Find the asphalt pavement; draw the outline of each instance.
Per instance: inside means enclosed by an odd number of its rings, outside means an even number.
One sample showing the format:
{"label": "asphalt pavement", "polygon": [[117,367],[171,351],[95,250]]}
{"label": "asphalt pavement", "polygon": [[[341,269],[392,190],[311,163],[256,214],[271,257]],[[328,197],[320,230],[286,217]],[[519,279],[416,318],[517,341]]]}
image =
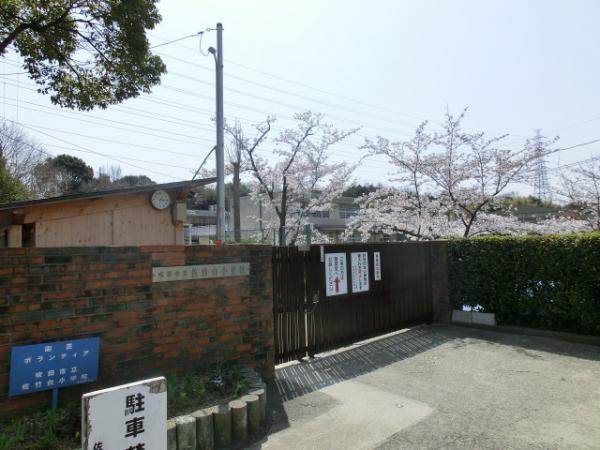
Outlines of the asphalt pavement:
{"label": "asphalt pavement", "polygon": [[277,368],[275,381],[269,390],[270,435],[252,448],[279,449],[594,449],[600,449],[600,346],[561,341],[553,338],[512,334],[447,325],[433,325],[404,330],[332,352],[303,363],[291,363]]}

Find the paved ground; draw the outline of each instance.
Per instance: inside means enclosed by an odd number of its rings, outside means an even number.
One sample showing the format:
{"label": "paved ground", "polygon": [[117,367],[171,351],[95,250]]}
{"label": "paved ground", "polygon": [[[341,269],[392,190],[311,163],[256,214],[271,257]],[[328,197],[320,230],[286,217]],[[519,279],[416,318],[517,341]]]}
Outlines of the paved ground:
{"label": "paved ground", "polygon": [[276,381],[270,392],[270,409],[273,421],[271,435],[253,448],[284,449],[600,449],[600,347],[566,342],[548,338],[525,336],[450,326],[422,326],[310,361],[278,368]]}

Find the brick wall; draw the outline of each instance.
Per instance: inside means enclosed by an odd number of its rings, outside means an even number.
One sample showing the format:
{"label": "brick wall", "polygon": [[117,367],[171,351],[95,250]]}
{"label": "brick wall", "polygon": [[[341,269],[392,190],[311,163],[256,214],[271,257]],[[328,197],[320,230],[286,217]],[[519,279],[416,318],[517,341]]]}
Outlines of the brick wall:
{"label": "brick wall", "polygon": [[[246,245],[220,248],[204,246],[187,247],[179,246],[0,249],[0,418],[14,412],[49,405],[50,392],[7,398],[10,355],[11,346],[94,336],[100,336],[100,382],[61,390],[61,398],[77,398],[82,392],[155,375],[188,370],[224,360],[239,360],[269,377],[273,375],[273,345],[271,247]],[[251,276],[152,283],[152,267],[233,262],[250,262]]]}

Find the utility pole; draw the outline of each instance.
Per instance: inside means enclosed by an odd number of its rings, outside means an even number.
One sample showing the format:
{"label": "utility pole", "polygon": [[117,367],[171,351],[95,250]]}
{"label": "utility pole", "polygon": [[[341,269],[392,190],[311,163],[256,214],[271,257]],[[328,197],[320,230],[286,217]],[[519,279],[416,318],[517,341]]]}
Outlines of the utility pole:
{"label": "utility pole", "polygon": [[209,52],[215,57],[216,69],[216,154],[217,184],[217,208],[216,239],[217,243],[223,243],[225,238],[225,185],[224,181],[225,177],[224,154],[224,118],[223,95],[223,49],[222,34],[223,28],[221,23],[217,23],[217,49],[209,48]]}

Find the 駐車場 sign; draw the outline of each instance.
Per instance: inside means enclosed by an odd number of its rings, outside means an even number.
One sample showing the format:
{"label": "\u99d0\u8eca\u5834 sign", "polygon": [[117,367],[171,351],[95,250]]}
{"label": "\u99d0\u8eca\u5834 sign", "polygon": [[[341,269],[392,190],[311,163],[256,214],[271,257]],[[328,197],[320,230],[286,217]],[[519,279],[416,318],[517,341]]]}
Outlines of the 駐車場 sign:
{"label": "\u99d0\u8eca\u5834 sign", "polygon": [[82,398],[82,450],[128,450],[165,450],[167,445],[166,425],[167,421],[167,397],[166,380],[163,376],[85,394]]}

